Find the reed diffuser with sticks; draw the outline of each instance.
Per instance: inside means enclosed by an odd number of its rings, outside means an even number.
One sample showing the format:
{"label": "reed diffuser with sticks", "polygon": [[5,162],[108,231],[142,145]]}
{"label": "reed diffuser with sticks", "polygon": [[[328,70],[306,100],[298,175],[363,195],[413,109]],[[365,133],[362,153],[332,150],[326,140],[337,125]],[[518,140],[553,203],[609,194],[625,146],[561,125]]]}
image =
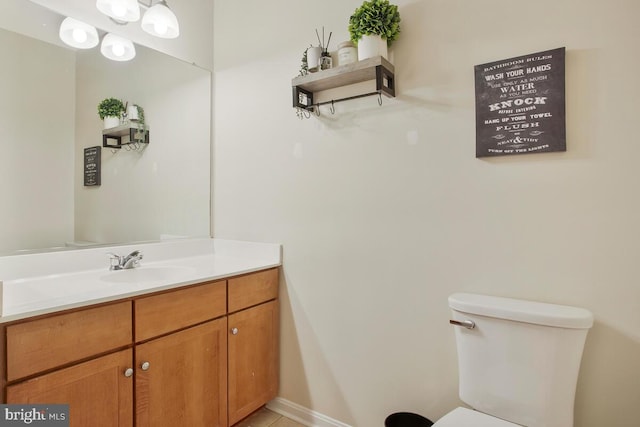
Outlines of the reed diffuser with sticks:
{"label": "reed diffuser with sticks", "polygon": [[321,50],[321,56],[319,66],[320,70],[323,70],[332,68],[332,58],[328,50],[328,47],[332,36],[332,32],[330,32],[325,45],[325,30],[322,26],[322,41],[320,37],[318,30],[316,28],[316,33]]}

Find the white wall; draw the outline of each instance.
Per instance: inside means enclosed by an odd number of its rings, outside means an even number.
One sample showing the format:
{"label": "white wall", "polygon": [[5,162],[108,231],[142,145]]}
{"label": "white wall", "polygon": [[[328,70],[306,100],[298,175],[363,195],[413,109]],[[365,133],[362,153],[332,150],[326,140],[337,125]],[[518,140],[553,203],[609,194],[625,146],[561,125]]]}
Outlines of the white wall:
{"label": "white wall", "polygon": [[[73,126],[75,110],[75,60],[73,52],[8,31],[0,29],[0,50],[3,60],[0,69],[0,169],[2,173],[0,181],[0,194],[2,198],[2,207],[0,211],[0,251],[10,251],[19,248],[41,248],[62,245],[73,238]],[[50,77],[60,83],[54,87],[49,87]],[[43,123],[47,126],[34,126],[34,123]]]}
{"label": "white wall", "polygon": [[[458,404],[456,354],[446,297],[459,290],[575,305],[592,309],[597,320],[587,340],[576,398],[576,427],[636,426],[640,417],[640,300],[637,269],[640,203],[637,189],[639,148],[636,126],[640,88],[637,77],[640,4],[631,0],[609,2],[568,0],[535,2],[438,0],[399,0],[403,34],[392,48],[399,97],[378,108],[375,97],[337,105],[335,117],[324,108],[322,117],[299,121],[291,107],[291,80],[298,72],[302,50],[315,40],[315,28],[333,31],[332,46],[347,38],[347,20],[361,0],[309,2],[240,0],[215,2],[214,236],[284,244],[284,277],[282,290],[281,397],[348,424],[363,427],[380,426],[388,413],[405,409],[436,419]],[[567,152],[476,160],[473,65],[566,46]]]}

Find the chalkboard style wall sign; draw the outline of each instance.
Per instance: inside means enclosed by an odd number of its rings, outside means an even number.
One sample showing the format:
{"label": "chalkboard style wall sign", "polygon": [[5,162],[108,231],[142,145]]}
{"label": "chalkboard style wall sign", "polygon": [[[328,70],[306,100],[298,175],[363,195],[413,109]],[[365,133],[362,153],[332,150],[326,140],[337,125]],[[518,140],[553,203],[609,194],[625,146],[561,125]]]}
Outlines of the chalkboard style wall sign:
{"label": "chalkboard style wall sign", "polygon": [[97,186],[101,185],[101,147],[99,146],[84,148],[84,186]]}
{"label": "chalkboard style wall sign", "polygon": [[482,157],[523,154],[542,152],[566,151],[565,104],[565,47],[475,66],[476,114],[476,157]]}

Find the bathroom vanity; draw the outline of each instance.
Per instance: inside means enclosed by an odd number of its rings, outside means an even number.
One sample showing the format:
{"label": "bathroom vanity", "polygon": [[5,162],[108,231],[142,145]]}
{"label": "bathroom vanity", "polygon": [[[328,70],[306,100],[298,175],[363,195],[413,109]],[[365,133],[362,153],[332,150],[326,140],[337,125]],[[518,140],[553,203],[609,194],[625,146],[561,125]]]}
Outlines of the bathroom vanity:
{"label": "bathroom vanity", "polygon": [[[124,426],[232,426],[276,396],[278,385],[278,354],[279,314],[278,305],[279,259],[256,258],[255,252],[244,260],[240,250],[233,255],[214,254],[161,262],[156,265],[141,265],[139,272],[160,271],[169,264],[197,265],[202,263],[211,264],[196,274],[197,268],[190,269],[191,279],[182,282],[174,276],[168,285],[160,273],[136,275],[141,278],[154,277],[144,290],[137,289],[132,295],[101,296],[102,301],[86,303],[74,302],[74,307],[42,309],[13,320],[8,315],[0,326],[6,344],[0,351],[3,401],[7,403],[69,403],[71,426],[103,425]],[[127,288],[118,282],[116,289]]]}

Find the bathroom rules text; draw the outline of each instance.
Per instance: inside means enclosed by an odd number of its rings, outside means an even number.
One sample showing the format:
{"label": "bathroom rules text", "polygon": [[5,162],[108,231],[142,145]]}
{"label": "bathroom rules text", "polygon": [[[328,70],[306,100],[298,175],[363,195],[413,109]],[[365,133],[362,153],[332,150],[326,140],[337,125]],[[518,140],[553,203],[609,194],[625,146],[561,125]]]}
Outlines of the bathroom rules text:
{"label": "bathroom rules text", "polygon": [[476,116],[476,157],[525,154],[539,152],[566,151],[565,104],[565,47],[475,66]]}

